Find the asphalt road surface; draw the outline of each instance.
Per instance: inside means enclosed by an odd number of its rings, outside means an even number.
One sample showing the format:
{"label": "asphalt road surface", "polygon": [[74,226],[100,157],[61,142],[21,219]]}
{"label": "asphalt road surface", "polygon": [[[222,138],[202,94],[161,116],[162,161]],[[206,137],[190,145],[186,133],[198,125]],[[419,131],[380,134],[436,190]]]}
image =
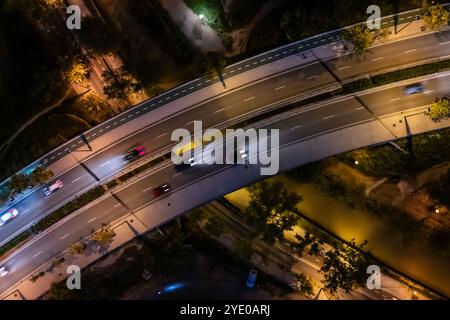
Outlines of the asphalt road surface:
{"label": "asphalt road surface", "polygon": [[[128,212],[114,197],[109,197],[52,231],[41,239],[8,259],[5,265],[13,271],[0,280],[0,294],[33,270],[49,260],[82,237],[89,235],[92,229],[99,228],[102,223],[109,223]],[[273,123],[267,128],[280,128],[280,145],[299,140],[340,127],[373,119],[373,115],[359,105],[353,97],[344,100],[331,103],[304,112],[300,112],[287,119],[283,119]],[[151,195],[151,189],[165,183],[170,183],[172,190],[176,190],[224,167],[220,165],[200,165],[178,172],[173,165],[168,165],[150,175],[131,184],[116,194],[129,208],[135,210],[157,200]],[[403,86],[398,86],[361,96],[362,100],[379,116],[414,108],[429,104],[435,97],[447,94],[449,89],[450,76],[432,78],[423,82],[426,92],[409,96],[403,95]],[[121,156],[130,144],[140,142],[149,150],[168,143],[170,134],[160,137],[156,135],[173,128],[173,125],[163,129],[159,125],[156,132],[151,128],[137,136],[131,142],[112,146],[107,157],[100,159],[94,158],[86,163],[100,176],[109,174],[108,165],[101,166],[108,159]],[[23,201],[30,201],[29,198],[36,197],[28,205],[40,206],[41,210],[51,207],[53,202],[61,201],[64,196],[63,191],[76,192],[80,186],[87,186],[93,182],[79,166],[61,177],[67,185],[44,202],[41,192],[37,192]],[[203,120],[213,124],[220,119],[217,114],[226,113],[230,117],[248,105],[259,103],[259,99],[265,99],[276,94],[272,86],[270,92],[267,88],[256,98],[243,104],[243,98],[248,97],[248,93],[235,97],[228,97],[230,101],[222,106],[215,104],[211,106],[217,109],[227,107],[222,112],[201,112]],[[41,213],[33,209],[26,213],[24,207],[18,207],[23,213],[6,227],[19,227],[14,223],[20,223],[19,219]],[[190,113],[187,119],[180,115],[178,121],[185,122],[196,117]],[[79,177],[83,177],[76,182],[72,182]],[[294,85],[290,82],[288,88]],[[180,127],[189,127],[187,124]]]}
{"label": "asphalt road surface", "polygon": [[[225,121],[236,118],[270,104],[336,82],[332,75],[319,63],[313,63],[236,91],[174,116],[155,126],[151,126],[140,132],[116,144],[112,142],[109,148],[94,154],[84,163],[98,178],[104,179],[115,174],[127,165],[121,158],[132,146],[143,145],[149,155],[172,144],[169,137],[175,128],[184,128],[193,129],[192,120],[202,120],[204,128],[218,126]],[[327,60],[326,64],[342,80],[425,59],[443,56],[450,52],[450,31],[435,33],[374,47],[363,58],[351,54]],[[64,187],[46,199],[41,188],[12,206],[20,211],[20,216],[0,228],[0,243],[23,230],[32,222],[52,211],[72,197],[85,191],[96,184],[95,178],[80,165],[57,177],[64,182]],[[299,134],[323,132],[324,127],[336,127],[346,123],[359,121],[371,115],[355,100],[351,105],[355,108],[345,114],[336,112],[336,108],[344,108],[344,106],[330,107],[325,116],[317,115],[313,112],[302,116],[310,117],[309,124],[314,126],[291,124]],[[402,108],[407,108],[417,103],[428,104],[436,97],[447,93],[439,94],[439,88],[433,89],[441,79],[426,85],[426,93],[417,96],[403,97],[402,88],[387,91],[383,102],[373,103],[371,95],[361,98],[365,103],[379,114],[393,112]],[[77,157],[77,152],[72,152],[72,156]],[[296,120],[290,119],[289,124]],[[319,112],[325,112],[326,108]]]}

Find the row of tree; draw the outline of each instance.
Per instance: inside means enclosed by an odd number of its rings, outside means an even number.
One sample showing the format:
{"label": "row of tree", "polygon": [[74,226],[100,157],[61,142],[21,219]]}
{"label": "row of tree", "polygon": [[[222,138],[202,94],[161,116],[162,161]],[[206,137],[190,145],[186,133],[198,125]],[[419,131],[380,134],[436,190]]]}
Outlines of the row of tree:
{"label": "row of tree", "polygon": [[[290,231],[298,224],[301,217],[297,206],[303,198],[293,192],[286,190],[282,182],[269,183],[264,181],[248,187],[250,194],[250,202],[243,214],[245,221],[251,225],[265,241],[272,244],[284,240],[284,231]],[[291,246],[296,253],[302,255],[306,249],[308,254],[323,257],[323,264],[320,270],[324,277],[323,284],[325,291],[331,294],[335,294],[339,288],[348,293],[360,286],[364,286],[368,276],[366,272],[367,268],[370,263],[370,256],[362,253],[367,241],[357,247],[353,239],[349,244],[342,244],[335,248],[325,251],[323,246],[324,242],[319,236],[306,232],[304,236],[296,235],[297,242]],[[296,289],[308,295],[312,294],[312,288],[309,280],[305,275],[300,275],[294,285]]]}
{"label": "row of tree", "polygon": [[[349,41],[352,45],[356,53],[361,54],[367,51],[372,44],[378,39],[384,39],[387,35],[387,30],[384,29],[380,30],[376,30],[373,32],[368,28],[366,24],[361,24],[349,29],[344,30],[342,34],[342,39]],[[427,28],[434,31],[440,31],[448,25],[450,13],[440,4],[428,6],[424,15],[423,13],[423,20]]]}
{"label": "row of tree", "polygon": [[10,197],[21,193],[27,189],[39,186],[46,183],[53,177],[53,172],[50,170],[42,167],[38,167],[33,170],[31,174],[21,174],[23,173],[16,174],[11,177],[9,182],[2,188],[1,197],[1,201],[4,201]]}

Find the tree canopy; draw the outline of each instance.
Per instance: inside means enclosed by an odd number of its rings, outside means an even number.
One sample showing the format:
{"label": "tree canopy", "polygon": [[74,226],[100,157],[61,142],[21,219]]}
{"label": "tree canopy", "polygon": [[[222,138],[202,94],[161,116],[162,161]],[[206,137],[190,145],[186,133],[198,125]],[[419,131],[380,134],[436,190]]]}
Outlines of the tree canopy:
{"label": "tree canopy", "polygon": [[437,31],[441,31],[448,23],[450,13],[443,6],[439,4],[435,4],[437,5],[433,5],[429,6],[427,12],[424,14],[423,19],[427,27],[432,30]]}
{"label": "tree canopy", "polygon": [[448,98],[436,98],[434,101],[426,114],[434,121],[441,121],[447,119],[450,113],[450,105],[449,101],[450,101]]}
{"label": "tree canopy", "polygon": [[373,43],[375,39],[374,36],[365,24],[361,24],[356,26],[351,29],[347,29],[343,31],[342,36],[344,40],[351,42],[354,48],[355,52],[359,54],[363,54]]}
{"label": "tree canopy", "polygon": [[270,184],[265,181],[249,186],[251,200],[244,212],[244,218],[249,224],[255,227],[258,232],[262,235],[264,240],[270,243],[274,243],[278,239],[282,239],[285,231],[291,230],[297,223],[299,218],[299,212],[296,206],[302,200],[301,196],[286,190],[282,182],[275,182]]}
{"label": "tree canopy", "polygon": [[[333,249],[325,252],[323,264],[320,271],[324,276],[324,289],[332,294],[336,293],[339,288],[349,293],[357,287],[365,284],[368,276],[366,272],[369,262],[366,256],[361,253],[345,243],[341,249]],[[366,240],[359,248],[363,248],[367,244]],[[352,240],[351,245],[355,245],[354,240]]]}

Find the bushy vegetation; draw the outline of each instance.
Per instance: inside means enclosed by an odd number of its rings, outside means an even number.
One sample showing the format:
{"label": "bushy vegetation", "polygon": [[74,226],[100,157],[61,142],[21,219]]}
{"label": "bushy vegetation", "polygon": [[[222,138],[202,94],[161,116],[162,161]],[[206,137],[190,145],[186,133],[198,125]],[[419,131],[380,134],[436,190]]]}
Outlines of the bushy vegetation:
{"label": "bushy vegetation", "polygon": [[[271,14],[259,23],[254,30],[249,41],[248,50],[252,52],[257,52],[274,47],[288,42],[306,38],[313,35],[367,20],[366,10],[368,6],[374,4],[372,0],[350,0],[304,1],[288,0]],[[386,15],[414,8],[420,7],[422,3],[421,0],[403,0],[395,1],[383,0],[376,3],[381,9],[382,15]]]}
{"label": "bushy vegetation", "polygon": [[39,232],[43,231],[58,221],[84,206],[90,202],[98,198],[103,195],[105,191],[101,185],[83,194],[71,201],[66,204],[57,210],[51,213],[47,216],[36,223],[32,228],[33,232]]}

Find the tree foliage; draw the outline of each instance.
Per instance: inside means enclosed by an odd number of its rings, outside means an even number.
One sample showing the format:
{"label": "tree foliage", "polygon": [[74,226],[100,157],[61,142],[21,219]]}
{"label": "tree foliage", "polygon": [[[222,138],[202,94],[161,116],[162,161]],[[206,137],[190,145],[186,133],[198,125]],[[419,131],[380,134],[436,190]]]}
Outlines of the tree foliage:
{"label": "tree foliage", "polygon": [[249,205],[244,212],[244,218],[249,224],[255,227],[258,233],[262,235],[264,240],[270,243],[274,243],[278,239],[282,239],[285,231],[291,230],[297,223],[299,218],[297,205],[303,199],[295,193],[286,191],[282,182],[275,182],[271,184],[264,181],[259,183],[255,184],[248,188],[250,192],[250,201]]}
{"label": "tree foliage", "polygon": [[363,54],[373,43],[375,39],[374,36],[368,28],[366,24],[361,24],[349,29],[344,30],[342,34],[343,39],[351,42],[354,48],[355,52],[359,54]]}
{"label": "tree foliage", "polygon": [[90,70],[89,72],[89,67],[86,62],[82,59],[79,58],[74,60],[67,73],[67,78],[68,76],[69,81],[75,84],[79,84],[86,80],[89,76]]}
{"label": "tree foliage", "polygon": [[115,234],[113,230],[112,230],[106,226],[103,226],[102,228],[95,232],[91,235],[91,239],[99,244],[103,246],[109,245],[113,240],[116,234]]}
{"label": "tree foliage", "polygon": [[296,275],[296,279],[291,285],[291,287],[299,293],[304,295],[307,296],[311,296],[313,293],[313,287],[310,278],[304,275],[306,274],[302,273],[298,275]]}
{"label": "tree foliage", "polygon": [[37,168],[33,170],[32,174],[30,176],[29,181],[31,186],[39,186],[39,185],[47,183],[54,175],[54,173],[49,169],[48,169],[41,167],[37,167]]}
{"label": "tree foliage", "polygon": [[166,234],[163,236],[145,241],[151,253],[150,260],[150,265],[149,267],[151,271],[162,275],[166,275],[179,269],[189,265],[191,263],[194,252],[192,245],[186,240],[190,235],[185,233],[180,227],[175,227],[167,231],[166,229]]}
{"label": "tree foliage", "polygon": [[126,99],[129,94],[139,92],[142,88],[141,82],[132,77],[132,76],[124,66],[114,70],[108,70],[104,71],[102,75],[106,84],[103,89],[104,93],[110,98]]}
{"label": "tree foliage", "polygon": [[450,100],[447,98],[436,98],[426,113],[433,121],[441,121],[447,119],[450,113]]}
{"label": "tree foliage", "polygon": [[427,27],[432,30],[436,31],[440,31],[448,24],[449,16],[450,13],[443,6],[439,4],[435,4],[437,5],[433,5],[429,6],[427,11],[423,17],[423,19]]}
{"label": "tree foliage", "polygon": [[16,174],[11,177],[10,182],[10,187],[11,191],[13,194],[17,194],[21,193],[29,187],[29,178],[27,175],[23,174]]}
{"label": "tree foliage", "polygon": [[226,66],[226,60],[222,53],[216,52],[208,52],[205,56],[201,58],[200,64],[199,67],[199,71],[200,75],[207,75],[211,77],[213,77],[216,75],[221,75],[225,66]]}
{"label": "tree foliage", "polygon": [[69,253],[73,255],[81,254],[85,251],[87,246],[86,245],[85,243],[75,243],[71,245],[70,245],[69,249]]}
{"label": "tree foliage", "polygon": [[[367,276],[366,270],[369,263],[365,255],[362,254],[350,246],[344,244],[342,249],[335,249],[327,251],[324,256],[323,264],[320,270],[324,277],[323,281],[325,290],[332,294],[336,293],[339,288],[349,293],[357,287],[362,285],[366,282]],[[360,245],[362,249],[367,242],[367,241]],[[353,239],[350,244],[355,245]]]}
{"label": "tree foliage", "polygon": [[105,55],[113,53],[117,50],[118,44],[117,40],[107,25],[99,20],[98,18],[92,17],[84,17],[81,24],[81,30],[75,30],[81,43],[91,54],[96,55]]}

